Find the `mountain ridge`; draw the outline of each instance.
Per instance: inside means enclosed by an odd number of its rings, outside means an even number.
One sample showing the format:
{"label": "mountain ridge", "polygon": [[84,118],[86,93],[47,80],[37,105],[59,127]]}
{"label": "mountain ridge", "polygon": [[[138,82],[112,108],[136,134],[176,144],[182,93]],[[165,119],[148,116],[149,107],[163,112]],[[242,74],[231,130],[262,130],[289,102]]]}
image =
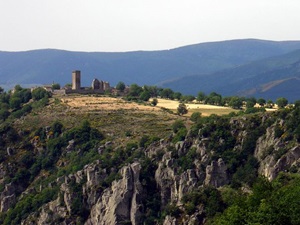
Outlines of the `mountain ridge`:
{"label": "mountain ridge", "polygon": [[[234,95],[240,95],[247,96],[252,95],[256,97],[261,97],[265,98],[268,97],[274,100],[279,96],[284,96],[291,100],[296,100],[300,98],[300,92],[295,89],[296,95],[284,94],[289,90],[282,90],[283,92],[279,93],[275,93],[276,91],[267,96],[261,90],[267,84],[281,80],[288,80],[294,77],[300,77],[299,63],[300,61],[300,50],[296,50],[289,53],[253,62],[233,68],[228,69],[215,72],[215,73],[204,75],[196,75],[182,78],[162,84],[163,87],[168,87],[174,89],[179,86],[179,83],[183,85],[178,91],[182,91],[188,87],[189,87],[189,94],[194,94],[200,90],[207,93],[218,90],[223,95],[227,96]],[[253,92],[254,89],[258,91]],[[250,89],[252,92],[248,93]]]}
{"label": "mountain ridge", "polygon": [[[254,39],[239,39],[217,42],[211,42],[189,45],[168,50],[150,51],[112,52],[82,52],[53,49],[36,50],[17,52],[0,52],[0,71],[1,81],[0,85],[11,89],[15,84],[20,84],[25,87],[31,84],[47,84],[55,82],[64,85],[71,82],[71,72],[78,69],[82,71],[82,82],[83,86],[89,86],[92,80],[96,77],[108,81],[113,85],[121,81],[127,84],[136,83],[140,85],[156,85],[166,81],[199,74],[211,74],[216,72],[241,66],[251,62],[285,54],[300,48],[300,41],[284,41],[280,42]],[[182,92],[188,92],[188,89]]]}

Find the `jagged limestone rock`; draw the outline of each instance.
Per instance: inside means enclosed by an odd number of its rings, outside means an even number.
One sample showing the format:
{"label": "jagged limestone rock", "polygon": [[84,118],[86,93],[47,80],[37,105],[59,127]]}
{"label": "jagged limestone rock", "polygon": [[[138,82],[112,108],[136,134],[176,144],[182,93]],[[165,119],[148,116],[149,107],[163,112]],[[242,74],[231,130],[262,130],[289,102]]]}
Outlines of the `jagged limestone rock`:
{"label": "jagged limestone rock", "polygon": [[141,212],[142,208],[141,199],[142,187],[139,181],[139,174],[141,167],[139,163],[135,163],[123,167],[120,172],[122,179],[114,181],[111,187],[106,189],[95,205],[92,207],[90,216],[85,224],[88,225],[103,224],[101,225],[119,224],[130,221],[134,225],[141,224]]}
{"label": "jagged limestone rock", "polygon": [[270,155],[268,156],[260,163],[259,172],[261,174],[267,178],[271,181],[276,178],[277,175],[282,171],[287,171],[291,166],[296,164],[300,162],[300,145],[297,146],[292,148],[293,149],[288,150],[288,152],[282,156],[276,161],[274,156]]}
{"label": "jagged limestone rock", "polygon": [[265,135],[260,137],[257,142],[256,147],[254,154],[255,157],[260,161],[261,161],[268,155],[269,155],[268,151],[271,147],[278,146],[280,142],[280,140],[279,139],[275,139],[274,131],[274,127],[270,127],[266,129],[266,133]]}
{"label": "jagged limestone rock", "polygon": [[178,198],[178,178],[179,178],[171,167],[168,167],[171,165],[170,162],[172,159],[171,152],[168,152],[164,154],[164,155],[161,162],[159,162],[158,167],[155,173],[155,179],[158,186],[160,190],[161,200],[162,206],[164,207],[168,203],[170,199],[173,201],[177,202]]}
{"label": "jagged limestone rock", "polygon": [[[57,199],[51,202],[50,202],[42,207],[37,223],[39,225],[49,225],[54,223],[54,221],[57,221],[56,224],[62,224],[60,225],[67,224],[64,220],[67,217],[68,213],[68,212],[67,208],[61,205],[61,201],[63,201],[58,197]],[[58,223],[58,221],[60,221],[63,220],[61,223]]]}
{"label": "jagged limestone rock", "polygon": [[160,191],[161,197],[161,201],[162,207],[166,206],[170,202],[177,204],[181,204],[181,200],[184,195],[189,192],[193,190],[197,185],[199,181],[204,180],[204,179],[199,178],[204,176],[204,174],[201,170],[201,165],[195,169],[189,169],[185,171],[178,175],[178,168],[173,168],[174,160],[172,157],[171,152],[167,152],[163,157],[162,160],[159,164],[157,169],[155,173],[155,179]]}
{"label": "jagged limestone rock", "polygon": [[163,225],[178,225],[177,219],[169,215],[167,215],[164,221]]}
{"label": "jagged limestone rock", "polygon": [[206,172],[205,185],[211,185],[215,187],[219,187],[225,185],[229,183],[229,181],[227,173],[227,167],[222,159],[221,158],[217,160],[219,161],[212,161],[211,164],[206,167]]}
{"label": "jagged limestone rock", "polygon": [[12,182],[10,183],[5,185],[5,188],[3,192],[1,193],[0,198],[1,201],[0,212],[5,212],[16,202],[16,198],[15,193],[17,189],[13,183]]}

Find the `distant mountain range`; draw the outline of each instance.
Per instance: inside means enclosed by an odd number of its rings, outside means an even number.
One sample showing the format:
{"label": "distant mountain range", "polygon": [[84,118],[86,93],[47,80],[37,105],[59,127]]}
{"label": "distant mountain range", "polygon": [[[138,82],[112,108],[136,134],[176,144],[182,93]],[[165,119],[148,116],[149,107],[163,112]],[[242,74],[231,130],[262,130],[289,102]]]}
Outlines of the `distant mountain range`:
{"label": "distant mountain range", "polygon": [[200,90],[207,93],[214,91],[224,95],[245,95],[275,99],[279,96],[288,98],[290,100],[300,99],[300,73],[300,41],[287,41],[279,42],[250,39],[203,43],[168,50],[156,51],[116,52],[112,53],[100,52],[75,52],[49,49],[20,52],[0,52],[0,87],[9,88],[17,84],[28,86],[36,84],[49,84],[53,82],[63,85],[71,82],[71,71],[81,69],[83,86],[89,86],[94,78],[107,81],[114,85],[120,81],[130,84],[135,83],[142,85],[158,85],[164,87],[168,87],[186,94],[197,94]]}
{"label": "distant mountain range", "polygon": [[300,99],[300,50],[296,50],[296,51],[278,56],[260,60],[230,69],[223,70],[213,73],[202,75],[186,76],[186,77],[163,83],[161,86],[166,87],[180,91],[184,91],[189,94],[193,94],[200,90],[206,93],[216,91],[226,96],[238,95],[243,96],[252,96],[275,100],[279,97],[285,97],[292,101]]}

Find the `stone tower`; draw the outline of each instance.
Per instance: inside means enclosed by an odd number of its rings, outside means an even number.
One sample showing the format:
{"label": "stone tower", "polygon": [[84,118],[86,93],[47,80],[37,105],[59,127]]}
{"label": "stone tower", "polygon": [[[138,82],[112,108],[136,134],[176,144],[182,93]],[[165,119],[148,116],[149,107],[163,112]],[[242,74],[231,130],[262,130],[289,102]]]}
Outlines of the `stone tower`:
{"label": "stone tower", "polygon": [[78,70],[74,71],[72,73],[72,90],[79,90],[81,87],[81,72]]}

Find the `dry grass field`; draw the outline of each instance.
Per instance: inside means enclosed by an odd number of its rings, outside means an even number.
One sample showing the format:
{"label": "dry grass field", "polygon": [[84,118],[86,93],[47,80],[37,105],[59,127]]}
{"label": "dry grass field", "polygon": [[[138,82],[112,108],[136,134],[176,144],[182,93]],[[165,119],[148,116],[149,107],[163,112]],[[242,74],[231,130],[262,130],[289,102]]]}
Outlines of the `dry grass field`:
{"label": "dry grass field", "polygon": [[47,107],[40,111],[36,111],[30,114],[23,119],[18,121],[16,125],[28,129],[28,131],[49,126],[55,121],[59,121],[63,124],[65,129],[69,129],[80,125],[83,120],[89,120],[92,126],[103,132],[106,136],[106,141],[111,141],[116,145],[124,145],[129,142],[138,142],[142,136],[147,135],[162,138],[168,137],[172,134],[172,130],[171,126],[175,120],[180,119],[184,120],[188,128],[193,124],[189,119],[191,114],[196,111],[201,112],[204,117],[213,114],[222,115],[227,114],[235,110],[229,108],[199,104],[186,104],[190,112],[182,117],[176,114],[179,102],[170,100],[158,99],[158,105],[154,107],[150,103],[140,104],[133,102],[128,102],[120,98],[100,96],[67,95],[69,96],[54,96]]}
{"label": "dry grass field", "polygon": [[[186,104],[188,110],[188,114],[185,116],[189,116],[194,112],[201,112],[202,116],[208,116],[212,114],[221,115],[229,114],[231,112],[237,112],[237,110],[235,110],[229,107],[217,106],[213,105],[209,105],[194,103],[188,103],[190,104]],[[159,107],[163,107],[174,111],[175,113],[180,102],[174,100],[160,99],[158,99],[158,103],[157,106]]]}
{"label": "dry grass field", "polygon": [[88,111],[109,110],[129,110],[150,111],[156,111],[160,110],[159,108],[150,106],[151,105],[146,105],[138,104],[134,102],[128,102],[120,98],[107,97],[101,96],[102,97],[90,96],[65,96],[61,98],[61,101],[69,106],[74,109],[79,109],[83,111]]}
{"label": "dry grass field", "polygon": [[[127,110],[150,111],[159,111],[164,108],[171,110],[176,113],[179,102],[174,100],[162,99],[158,99],[158,103],[156,107],[151,106],[146,104],[140,104],[133,102],[128,102],[120,98],[107,97],[101,96],[102,97],[90,96],[65,96],[61,98],[61,101],[69,106],[74,109],[79,109],[82,111],[87,111],[110,110]],[[229,114],[227,113],[238,111],[228,107],[200,104],[194,103],[190,103],[186,105],[189,112],[185,117],[189,117],[193,112],[201,112],[203,116],[208,116],[212,114],[220,115]]]}

